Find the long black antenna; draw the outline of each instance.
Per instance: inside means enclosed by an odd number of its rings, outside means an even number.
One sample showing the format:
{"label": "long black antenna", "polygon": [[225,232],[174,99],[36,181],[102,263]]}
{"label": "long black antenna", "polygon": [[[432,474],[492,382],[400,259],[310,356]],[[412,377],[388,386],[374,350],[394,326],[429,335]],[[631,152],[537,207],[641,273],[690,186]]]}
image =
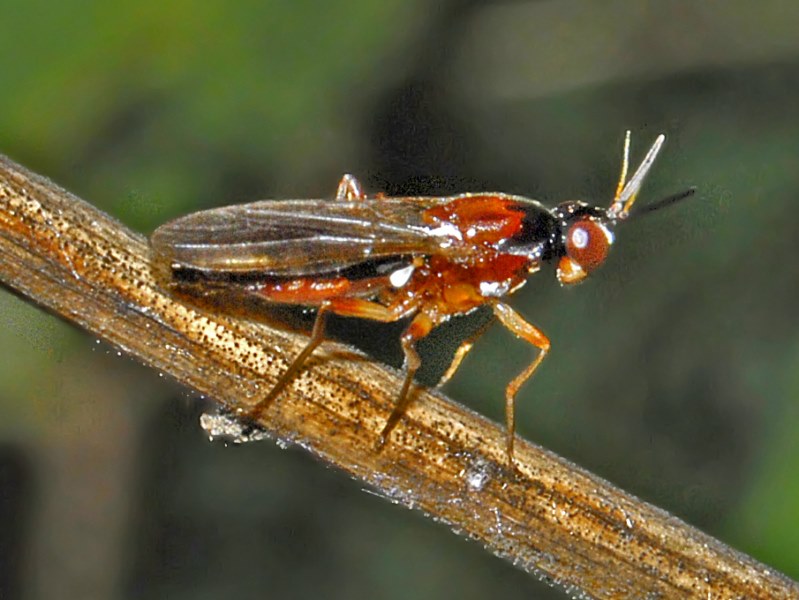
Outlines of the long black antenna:
{"label": "long black antenna", "polygon": [[696,191],[696,188],[692,187],[686,190],[666,197],[654,202],[636,208],[630,215],[630,217],[638,217],[671,205],[681,201],[694,195]]}

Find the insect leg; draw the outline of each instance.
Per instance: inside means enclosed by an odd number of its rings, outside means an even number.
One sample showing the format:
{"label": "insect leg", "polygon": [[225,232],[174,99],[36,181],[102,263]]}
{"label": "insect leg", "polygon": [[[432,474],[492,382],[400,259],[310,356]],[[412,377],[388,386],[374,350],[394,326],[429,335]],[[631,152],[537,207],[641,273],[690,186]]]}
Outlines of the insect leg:
{"label": "insect leg", "polygon": [[465,340],[461,344],[455,352],[451,363],[436,385],[436,387],[440,387],[446,384],[454,375],[459,368],[464,358],[471,350],[474,344],[486,331],[494,322],[493,318],[487,320],[482,324]]}
{"label": "insect leg", "polygon": [[339,183],[336,194],[336,200],[362,200],[366,198],[366,195],[363,191],[360,182],[352,174],[345,174]]}
{"label": "insect leg", "polygon": [[381,322],[393,322],[409,315],[414,311],[416,307],[403,305],[385,306],[378,303],[356,298],[349,298],[343,297],[326,301],[319,306],[309,342],[288,368],[282,375],[266,397],[255,405],[245,416],[254,420],[266,409],[285,388],[297,374],[313,351],[324,341],[324,327],[326,315],[331,312],[339,315],[364,318]]}
{"label": "insect leg", "polygon": [[281,376],[264,399],[260,401],[247,413],[247,417],[254,420],[257,419],[292,380],[312,353],[320,344],[324,339],[324,327],[326,315],[330,308],[330,303],[327,302],[320,305],[318,310],[309,341],[305,347]]}
{"label": "insect leg", "polygon": [[376,302],[371,301],[358,298],[351,298],[346,297],[333,299],[328,302],[331,312],[341,316],[354,317],[372,320],[385,323],[393,322],[411,315],[415,310],[415,306],[409,305],[393,305],[385,306]]}
{"label": "insect leg", "polygon": [[550,347],[550,341],[540,330],[528,322],[512,308],[504,303],[497,302],[492,305],[494,313],[503,325],[515,335],[539,349],[539,354],[526,368],[509,383],[506,389],[507,454],[510,465],[513,466],[513,459],[515,428],[515,398],[519,389],[530,377],[541,363],[549,351]]}
{"label": "insect leg", "polygon": [[428,335],[436,324],[426,313],[418,313],[411,322],[401,337],[401,343],[405,358],[405,378],[394,408],[381,432],[376,445],[377,449],[383,448],[391,432],[405,412],[410,399],[409,392],[414,376],[421,364],[421,360],[415,349],[416,342]]}

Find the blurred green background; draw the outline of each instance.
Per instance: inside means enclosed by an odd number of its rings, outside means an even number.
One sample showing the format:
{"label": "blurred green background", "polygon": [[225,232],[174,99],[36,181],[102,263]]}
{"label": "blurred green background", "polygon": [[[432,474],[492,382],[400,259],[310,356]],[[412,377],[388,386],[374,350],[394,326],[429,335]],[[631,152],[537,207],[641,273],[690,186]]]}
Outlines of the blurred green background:
{"label": "blurred green background", "polygon": [[[191,2],[142,0],[125,6],[95,0],[8,0],[0,9],[0,150],[143,232],[186,211],[264,198],[330,197],[342,173],[353,172],[374,192],[429,195],[493,189],[555,202],[576,197],[608,204],[618,173],[624,129],[632,129],[634,164],[660,131],[668,140],[644,190],[642,203],[696,185],[698,197],[623,228],[606,266],[584,285],[561,290],[550,274],[537,274],[512,302],[554,340],[552,355],[519,397],[518,431],[791,576],[799,579],[799,262],[796,257],[799,177],[799,4],[783,1],[705,3],[566,0],[501,2],[392,0]],[[197,419],[208,404],[9,293],[1,294],[0,314],[0,599],[20,598],[557,598],[564,597],[438,525],[361,491],[361,486],[302,453],[265,443],[235,448],[207,441]],[[529,349],[494,327],[477,346],[448,388],[450,395],[499,421],[504,384],[529,360]],[[392,343],[382,360],[398,362],[397,328],[336,323],[335,332],[371,351]],[[431,379],[461,327],[456,323],[423,346]]]}

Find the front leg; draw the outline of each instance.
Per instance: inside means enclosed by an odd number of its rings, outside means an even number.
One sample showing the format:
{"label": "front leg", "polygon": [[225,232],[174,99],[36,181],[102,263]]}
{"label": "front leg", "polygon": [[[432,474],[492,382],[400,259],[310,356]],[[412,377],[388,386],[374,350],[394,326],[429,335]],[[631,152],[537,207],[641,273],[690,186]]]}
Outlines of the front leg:
{"label": "front leg", "polygon": [[509,383],[506,389],[506,393],[507,453],[509,464],[513,466],[513,460],[515,429],[515,398],[519,389],[531,376],[545,358],[550,349],[550,340],[537,328],[528,322],[511,307],[501,302],[497,302],[491,305],[495,315],[505,327],[515,335],[539,349],[539,354],[520,374]]}

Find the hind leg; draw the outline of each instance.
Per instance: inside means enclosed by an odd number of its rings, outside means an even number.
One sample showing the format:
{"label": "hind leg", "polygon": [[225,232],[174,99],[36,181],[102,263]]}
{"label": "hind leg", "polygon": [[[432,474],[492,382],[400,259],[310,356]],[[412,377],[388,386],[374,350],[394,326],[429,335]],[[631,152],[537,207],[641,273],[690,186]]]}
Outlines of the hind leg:
{"label": "hind leg", "polygon": [[381,322],[392,322],[407,316],[414,309],[403,306],[387,307],[377,303],[355,298],[338,298],[323,302],[319,307],[310,338],[307,344],[304,348],[278,380],[264,399],[260,401],[246,413],[246,417],[256,420],[273,402],[286,387],[296,376],[312,353],[324,340],[324,327],[327,314],[332,313],[344,316],[358,317]]}
{"label": "hind leg", "polygon": [[324,339],[324,327],[326,316],[330,309],[329,303],[324,303],[319,307],[308,344],[304,348],[280,377],[265,398],[260,401],[247,413],[246,417],[256,420],[271,404],[275,399],[293,379],[313,352],[321,343]]}

